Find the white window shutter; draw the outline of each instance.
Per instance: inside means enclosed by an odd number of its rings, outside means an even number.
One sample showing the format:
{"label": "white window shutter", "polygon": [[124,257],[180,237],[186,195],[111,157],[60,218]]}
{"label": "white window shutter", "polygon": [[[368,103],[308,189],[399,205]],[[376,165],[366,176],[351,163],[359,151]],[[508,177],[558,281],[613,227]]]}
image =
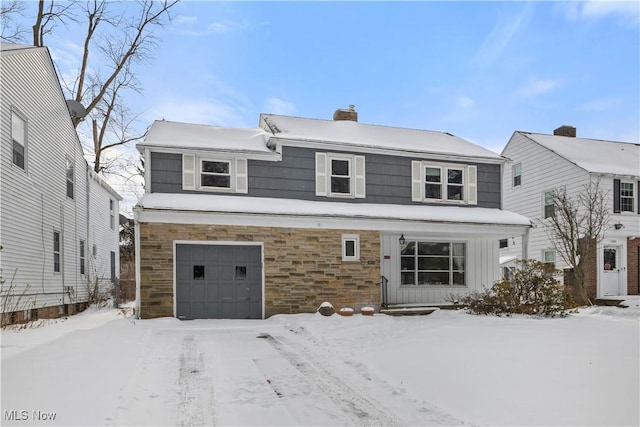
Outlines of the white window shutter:
{"label": "white window shutter", "polygon": [[316,196],[327,196],[327,157],[326,153],[316,153],[315,161],[316,171]]}
{"label": "white window shutter", "polygon": [[477,167],[469,165],[467,169],[467,203],[473,205],[477,205]]}
{"label": "white window shutter", "polygon": [[355,198],[365,198],[366,196],[365,168],[365,156],[354,156],[355,170],[355,179],[354,194]]}
{"label": "white window shutter", "polygon": [[235,192],[240,193],[248,193],[248,180],[247,159],[237,158],[235,161]]}
{"label": "white window shutter", "polygon": [[183,154],[183,190],[195,190],[196,188],[195,177],[196,179],[196,173],[195,156]]}
{"label": "white window shutter", "polygon": [[412,170],[411,174],[412,178],[412,201],[417,202],[421,202],[423,199],[423,185],[422,174],[423,169],[421,161],[412,161],[411,166],[412,166]]}

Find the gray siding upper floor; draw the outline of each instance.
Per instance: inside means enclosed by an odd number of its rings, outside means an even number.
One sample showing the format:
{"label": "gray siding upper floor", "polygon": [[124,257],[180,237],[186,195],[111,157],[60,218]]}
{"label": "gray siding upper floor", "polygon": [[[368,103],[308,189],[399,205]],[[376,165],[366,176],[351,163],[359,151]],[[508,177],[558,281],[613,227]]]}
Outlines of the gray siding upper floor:
{"label": "gray siding upper floor", "polygon": [[[325,201],[386,204],[413,204],[411,192],[411,160],[419,160],[414,158],[365,153],[366,175],[366,198],[358,198],[350,199],[315,196],[315,157],[316,149],[283,146],[282,161],[277,162],[257,160],[248,160],[248,194],[243,194],[253,197],[265,197]],[[182,154],[151,152],[151,182],[150,193],[194,193],[214,195],[218,193],[186,191],[182,189]],[[477,166],[478,207],[501,208],[501,167],[496,164],[470,163]],[[362,154],[351,152],[347,154]]]}

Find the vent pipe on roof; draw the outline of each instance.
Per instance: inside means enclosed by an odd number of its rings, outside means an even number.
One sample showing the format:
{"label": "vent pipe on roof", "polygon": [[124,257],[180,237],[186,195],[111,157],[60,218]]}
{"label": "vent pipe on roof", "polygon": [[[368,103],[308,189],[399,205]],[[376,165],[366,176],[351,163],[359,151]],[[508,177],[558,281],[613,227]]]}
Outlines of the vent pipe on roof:
{"label": "vent pipe on roof", "polygon": [[355,110],[355,105],[349,105],[348,109],[339,109],[334,112],[333,116],[333,120],[336,121],[345,120],[357,122],[358,120],[358,114]]}
{"label": "vent pipe on roof", "polygon": [[555,129],[553,133],[555,136],[576,137],[576,128],[572,126],[564,125],[563,125],[556,129]]}

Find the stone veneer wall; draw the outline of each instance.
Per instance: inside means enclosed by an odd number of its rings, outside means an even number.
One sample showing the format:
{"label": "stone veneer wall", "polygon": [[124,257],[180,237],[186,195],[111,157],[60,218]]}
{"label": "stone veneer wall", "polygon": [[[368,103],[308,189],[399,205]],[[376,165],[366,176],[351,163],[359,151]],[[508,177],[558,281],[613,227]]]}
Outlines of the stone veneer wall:
{"label": "stone veneer wall", "polygon": [[640,259],[640,238],[627,240],[627,271],[628,287],[627,291],[629,295],[636,295],[640,294],[640,265],[639,267]]}
{"label": "stone veneer wall", "polygon": [[[265,281],[264,294],[265,316],[309,312],[314,312],[323,301],[330,301],[337,310],[343,306],[357,308],[367,305],[378,306],[380,302],[380,239],[378,231],[329,230],[269,227],[196,225],[149,223],[140,223],[140,242],[141,298],[140,317],[147,318],[173,316],[173,241],[178,240],[255,242],[264,244],[264,259]],[[342,234],[360,234],[360,261],[342,261]]]}

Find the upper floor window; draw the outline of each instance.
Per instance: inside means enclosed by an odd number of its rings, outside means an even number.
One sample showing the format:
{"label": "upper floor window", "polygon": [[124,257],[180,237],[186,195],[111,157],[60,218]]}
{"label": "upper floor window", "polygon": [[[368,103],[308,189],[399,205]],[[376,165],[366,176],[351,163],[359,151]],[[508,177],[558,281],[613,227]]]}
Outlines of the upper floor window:
{"label": "upper floor window", "polygon": [[513,187],[516,187],[521,185],[522,181],[522,166],[519,162],[519,164],[514,165],[512,169],[513,181]]}
{"label": "upper floor window", "polygon": [[53,268],[54,272],[61,272],[61,234],[57,231],[53,231]]}
{"label": "upper floor window", "polygon": [[412,161],[412,201],[477,204],[477,171],[476,166],[453,164],[443,164],[420,161]]}
{"label": "upper floor window", "polygon": [[621,182],[620,187],[620,208],[622,212],[634,212],[634,184],[631,182]]}
{"label": "upper floor window", "polygon": [[544,193],[544,219],[554,216],[555,212],[554,201],[554,193],[553,191],[549,191]]}
{"label": "upper floor window", "polygon": [[316,153],[316,196],[340,197],[355,198],[364,198],[366,194],[365,179],[365,156],[360,156],[347,154],[327,153]]}
{"label": "upper floor window", "polygon": [[499,242],[499,248],[501,249],[505,248],[508,248],[508,239],[500,239]]}
{"label": "upper floor window", "polygon": [[185,154],[183,157],[183,190],[193,190],[227,192],[248,193],[248,188],[247,159],[231,159],[211,158]]}
{"label": "upper floor window", "polygon": [[[614,192],[613,190],[614,213],[629,212],[636,212],[636,186],[634,181],[625,181],[617,179],[614,179]],[[640,202],[637,207],[638,209],[638,213],[640,213]]]}
{"label": "upper floor window", "polygon": [[115,230],[115,201],[112,199],[109,200],[110,220],[110,228],[111,230]]}
{"label": "upper floor window", "polygon": [[11,113],[11,126],[12,148],[12,156],[13,164],[25,170],[25,159],[27,142],[26,125],[26,121],[19,115],[13,111]]}
{"label": "upper floor window", "polygon": [[66,194],[68,198],[74,199],[74,165],[71,159],[67,157],[66,160]]}

